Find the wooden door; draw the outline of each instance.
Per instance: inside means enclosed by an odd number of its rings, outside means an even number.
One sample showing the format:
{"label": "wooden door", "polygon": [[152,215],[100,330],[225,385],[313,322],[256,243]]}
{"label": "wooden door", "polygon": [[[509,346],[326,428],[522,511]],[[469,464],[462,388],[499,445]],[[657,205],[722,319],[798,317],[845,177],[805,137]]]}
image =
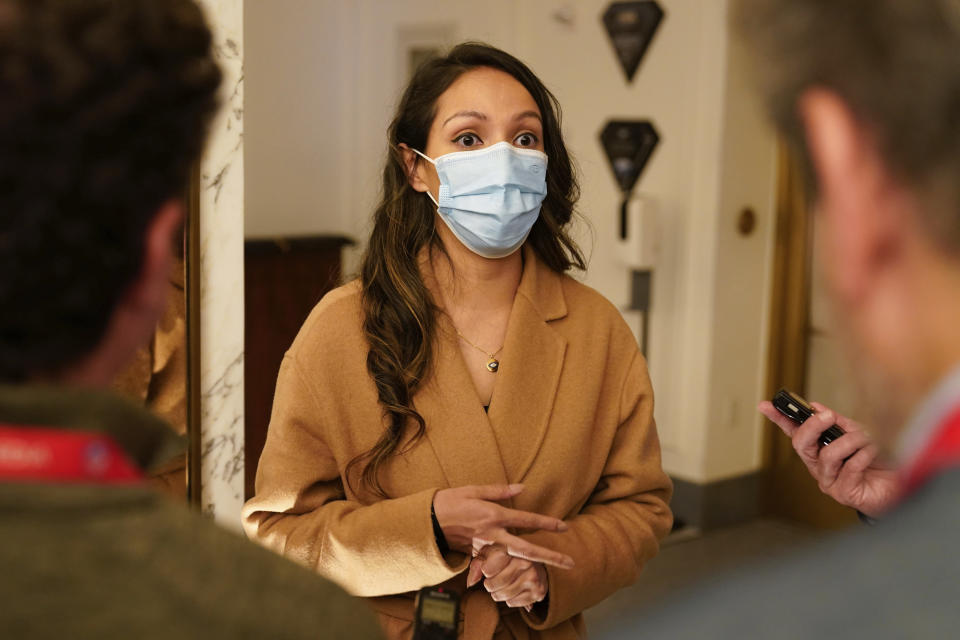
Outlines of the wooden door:
{"label": "wooden door", "polygon": [[[814,220],[805,196],[799,161],[781,145],[779,164],[776,245],[771,318],[771,337],[767,397],[771,398],[779,387],[788,387],[809,399],[822,402],[844,414],[855,415],[851,379],[845,373],[838,341],[831,328],[822,283],[818,277],[814,260],[816,250],[813,229]],[[823,528],[842,528],[856,522],[855,511],[842,506],[823,494],[793,450],[790,441],[775,425],[769,424],[767,433],[768,477],[763,498],[764,513]]]}
{"label": "wooden door", "polygon": [[341,250],[353,242],[338,236],[312,236],[306,237],[247,240],[245,246],[245,500],[253,496],[256,469],[266,438],[278,373],[284,355],[310,312],[324,294],[339,284],[341,277]]}

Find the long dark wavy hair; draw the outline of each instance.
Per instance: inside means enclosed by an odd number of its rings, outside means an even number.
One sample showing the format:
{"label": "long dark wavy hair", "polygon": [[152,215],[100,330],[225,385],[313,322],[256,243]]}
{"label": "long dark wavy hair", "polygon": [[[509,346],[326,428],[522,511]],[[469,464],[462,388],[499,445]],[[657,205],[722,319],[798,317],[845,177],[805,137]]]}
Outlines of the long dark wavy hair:
{"label": "long dark wavy hair", "polygon": [[362,485],[386,497],[377,475],[382,464],[395,454],[407,435],[408,425],[417,425],[408,444],[414,443],[425,434],[426,422],[413,406],[414,394],[431,370],[438,310],[419,270],[418,255],[425,246],[444,251],[435,229],[435,207],[427,197],[410,186],[400,143],[415,149],[424,149],[435,116],[437,99],[465,72],[484,67],[500,70],[520,81],[534,99],[542,116],[544,150],[548,158],[547,195],[527,241],[545,264],[560,274],[574,267],[585,270],[583,254],[567,231],[580,192],[573,166],[561,136],[560,107],[555,97],[524,63],[507,53],[485,44],[469,42],[456,46],[446,56],[429,60],[418,69],[404,93],[388,132],[389,151],[383,174],[382,198],[374,213],[374,226],[361,267],[363,328],[370,347],[366,366],[375,383],[387,425],[378,442],[368,451],[352,460],[345,471],[349,482],[352,468],[363,463]]}

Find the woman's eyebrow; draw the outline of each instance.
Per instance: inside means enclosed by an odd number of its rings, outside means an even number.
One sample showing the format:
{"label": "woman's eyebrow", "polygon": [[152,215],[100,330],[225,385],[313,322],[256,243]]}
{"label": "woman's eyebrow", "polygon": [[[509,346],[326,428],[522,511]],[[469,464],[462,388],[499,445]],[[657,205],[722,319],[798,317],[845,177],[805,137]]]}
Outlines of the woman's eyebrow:
{"label": "woman's eyebrow", "polygon": [[515,117],[514,115],[514,120],[517,121],[532,117],[542,122],[542,118],[538,112],[530,110],[519,113]]}
{"label": "woman's eyebrow", "polygon": [[472,117],[483,120],[487,119],[486,115],[480,112],[476,111],[461,111],[454,114],[448,118],[444,121],[442,126],[444,126],[451,120],[460,117]]}

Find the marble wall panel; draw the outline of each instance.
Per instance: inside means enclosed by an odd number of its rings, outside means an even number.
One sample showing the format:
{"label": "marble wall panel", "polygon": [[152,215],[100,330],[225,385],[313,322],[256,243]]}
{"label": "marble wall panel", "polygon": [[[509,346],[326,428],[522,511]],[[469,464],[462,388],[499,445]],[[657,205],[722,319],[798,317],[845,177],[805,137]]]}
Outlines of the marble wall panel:
{"label": "marble wall panel", "polygon": [[244,306],[243,250],[244,228],[243,110],[243,0],[200,0],[214,34],[215,55],[224,73],[221,111],[214,123],[201,165],[200,224],[201,287],[201,440],[201,502],[203,511],[225,527],[238,530],[244,487],[244,399],[243,392]]}

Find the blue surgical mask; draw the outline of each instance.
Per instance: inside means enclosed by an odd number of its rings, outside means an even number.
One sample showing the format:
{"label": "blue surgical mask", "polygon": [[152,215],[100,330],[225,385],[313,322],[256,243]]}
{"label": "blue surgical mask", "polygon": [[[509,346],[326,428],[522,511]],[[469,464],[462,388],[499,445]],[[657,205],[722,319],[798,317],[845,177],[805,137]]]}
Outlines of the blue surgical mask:
{"label": "blue surgical mask", "polygon": [[518,148],[505,141],[482,150],[449,153],[433,159],[416,150],[417,154],[435,165],[440,183],[438,200],[427,191],[429,198],[437,205],[440,216],[456,237],[470,250],[485,258],[501,258],[512,254],[522,246],[538,217],[542,202],[547,194],[546,181],[547,155],[538,150]]}

